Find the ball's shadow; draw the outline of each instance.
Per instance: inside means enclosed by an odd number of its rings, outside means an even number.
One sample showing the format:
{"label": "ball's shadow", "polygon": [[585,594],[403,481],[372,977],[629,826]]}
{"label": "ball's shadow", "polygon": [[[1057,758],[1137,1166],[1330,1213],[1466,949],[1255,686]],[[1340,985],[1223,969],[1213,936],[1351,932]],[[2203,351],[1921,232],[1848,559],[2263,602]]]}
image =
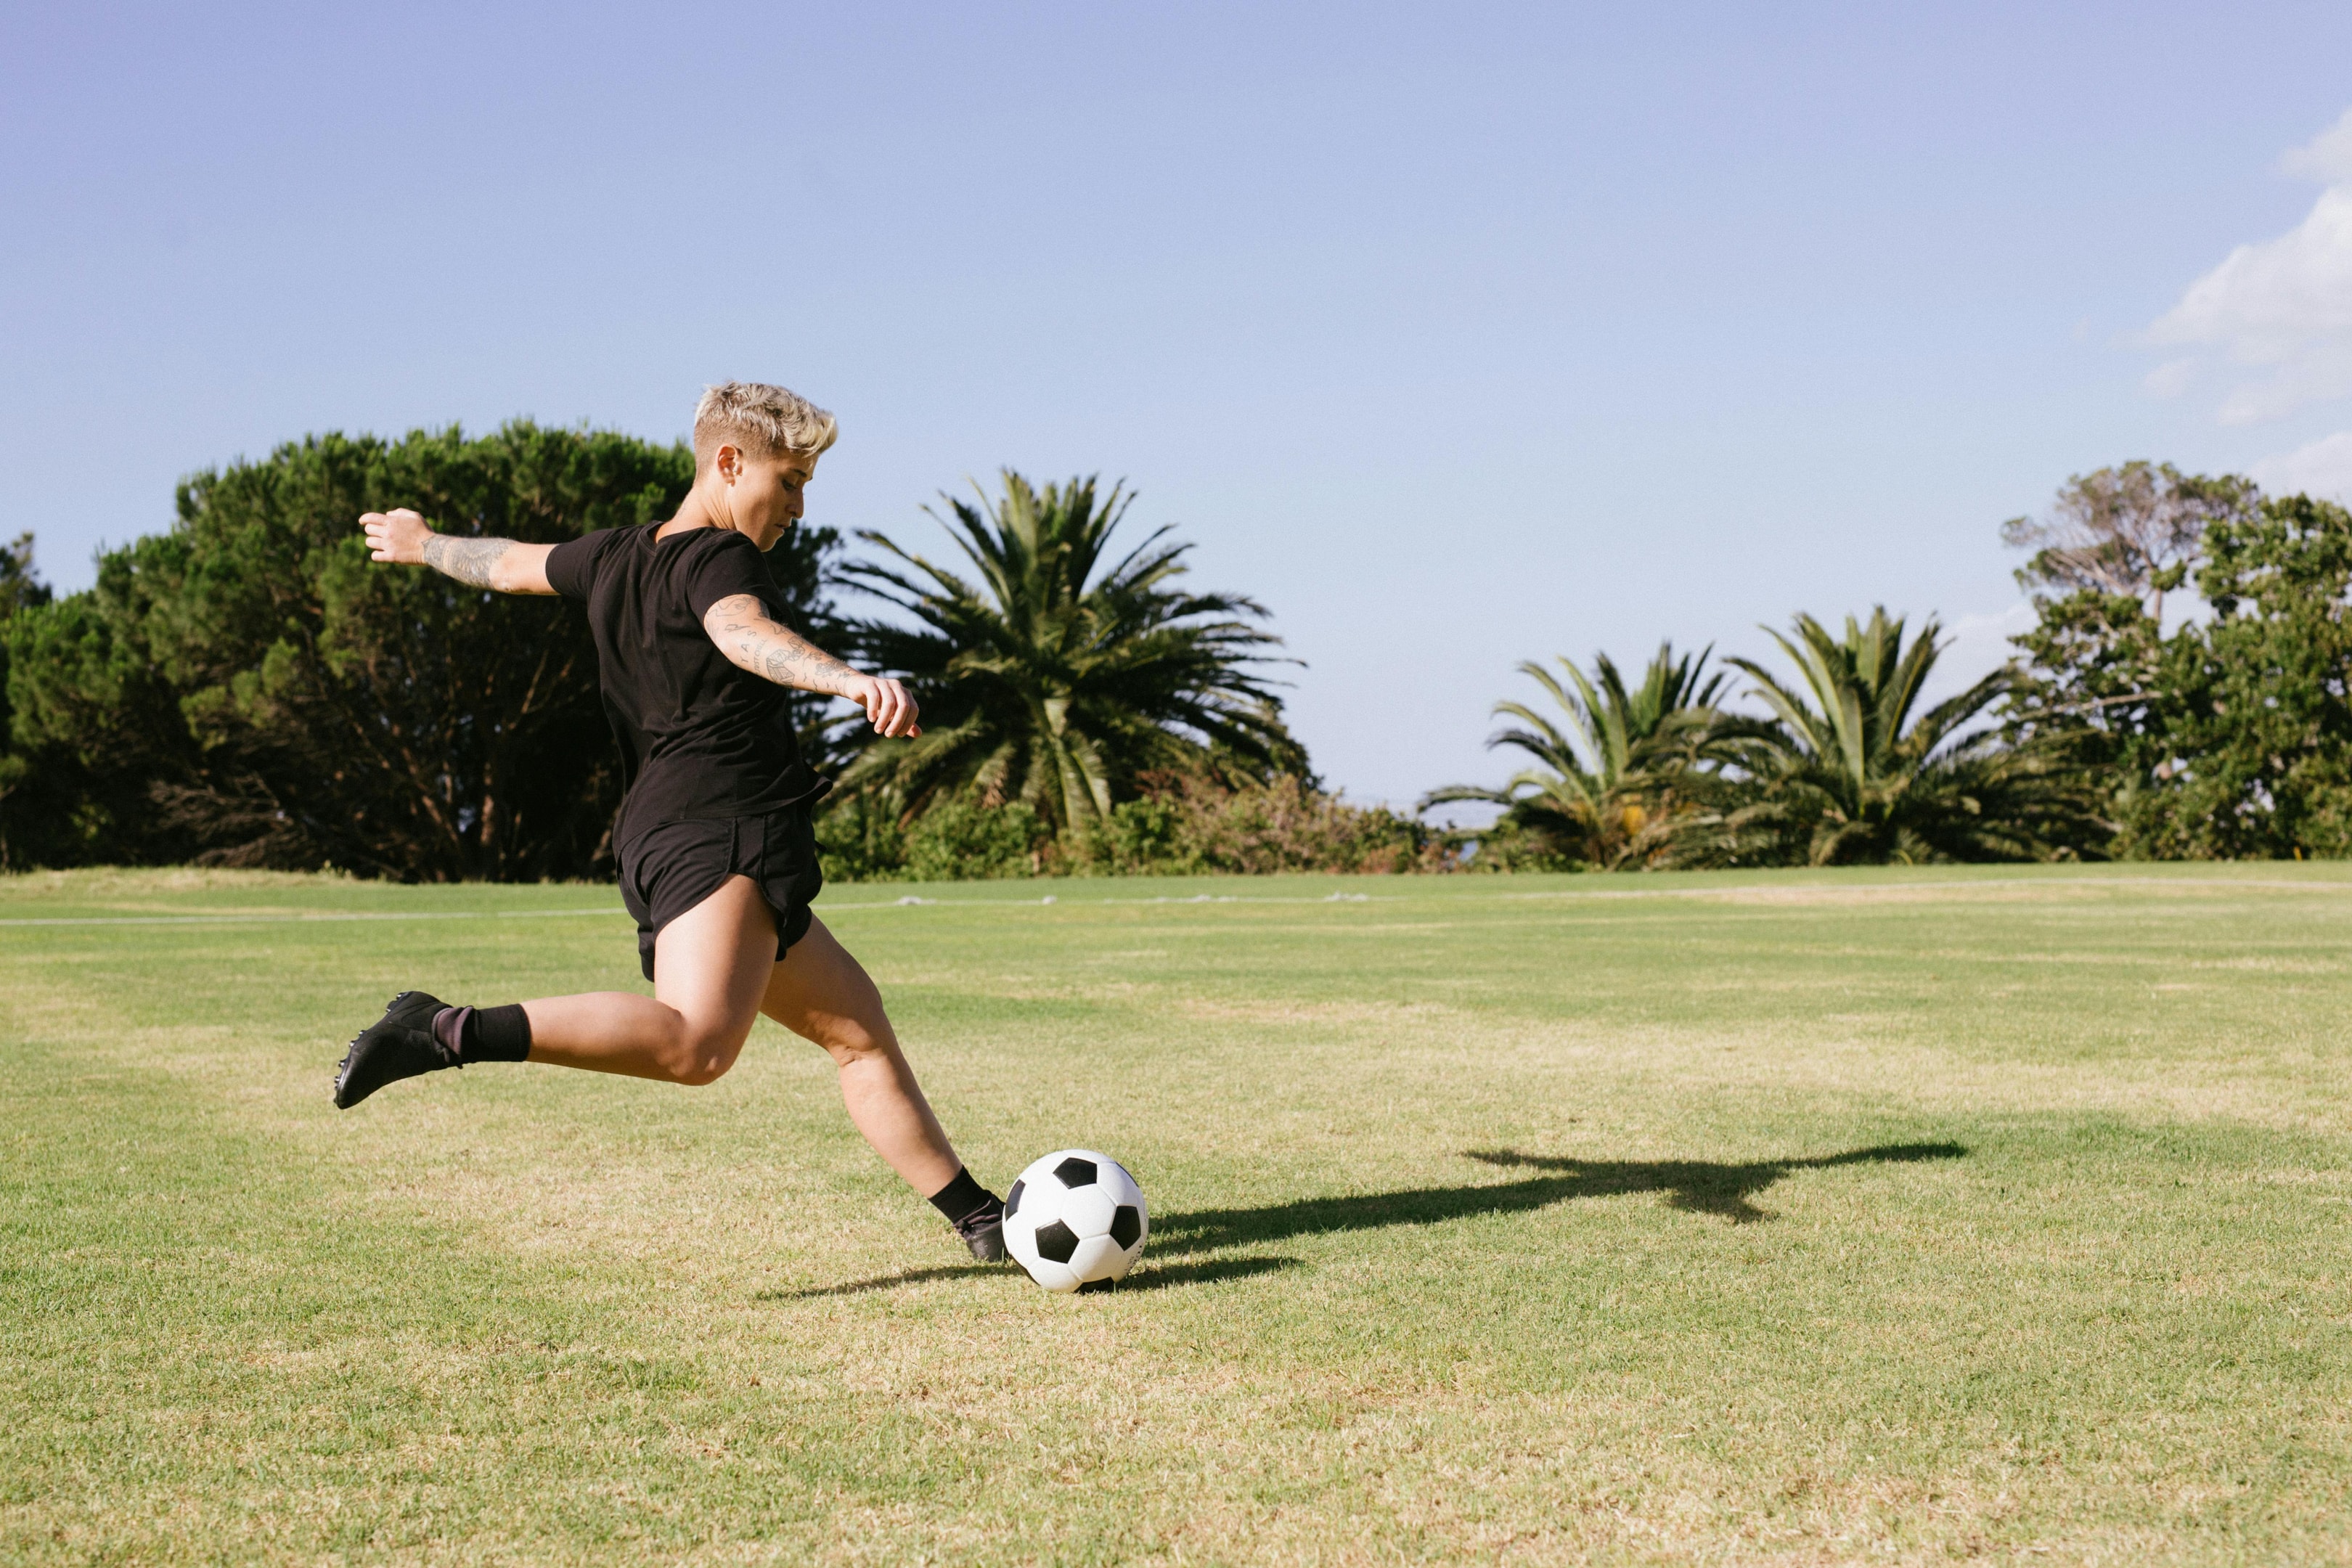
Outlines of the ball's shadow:
{"label": "ball's shadow", "polygon": [[1169,1264],[1142,1261],[1115,1287],[1114,1295],[1187,1285],[1204,1284],[1283,1272],[1299,1267],[1300,1260],[1292,1257],[1270,1256]]}
{"label": "ball's shadow", "polygon": [[[1109,1292],[1123,1295],[1177,1286],[1212,1283],[1283,1271],[1299,1266],[1299,1259],[1286,1257],[1257,1257],[1164,1265],[1147,1261],[1139,1265]],[[899,1273],[830,1286],[754,1293],[753,1300],[789,1301],[856,1295],[938,1280],[1017,1277],[1018,1269],[1008,1266],[965,1265],[906,1270]]]}
{"label": "ball's shadow", "polygon": [[822,1287],[754,1292],[752,1300],[762,1301],[792,1301],[857,1295],[874,1291],[937,1281],[1002,1276],[1007,1272],[1006,1268],[976,1264],[910,1269],[895,1274]]}
{"label": "ball's shadow", "polygon": [[[1302,1200],[1255,1207],[1181,1212],[1152,1218],[1147,1258],[1117,1289],[1120,1293],[1255,1277],[1297,1268],[1297,1258],[1266,1257],[1165,1262],[1312,1235],[1439,1223],[1482,1215],[1523,1213],[1577,1199],[1658,1192],[1671,1208],[1749,1225],[1773,1217],[1752,1199],[1793,1173],[1874,1163],[1907,1163],[1963,1158],[1970,1152],[1960,1143],[1938,1142],[1874,1146],[1832,1155],[1743,1163],[1591,1161],[1499,1150],[1467,1152],[1467,1157],[1492,1166],[1553,1173],[1517,1182],[1433,1187]],[[1006,1268],[968,1265],[919,1269],[838,1285],[760,1293],[757,1300],[796,1300],[853,1295],[938,1280],[1006,1276]]]}

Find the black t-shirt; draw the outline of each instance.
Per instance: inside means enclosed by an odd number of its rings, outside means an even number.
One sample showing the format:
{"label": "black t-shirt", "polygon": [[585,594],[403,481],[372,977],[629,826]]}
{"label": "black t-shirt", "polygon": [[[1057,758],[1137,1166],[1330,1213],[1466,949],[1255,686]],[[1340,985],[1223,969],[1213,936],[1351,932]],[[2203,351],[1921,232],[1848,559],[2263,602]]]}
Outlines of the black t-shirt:
{"label": "black t-shirt", "polygon": [[811,795],[821,783],[802,761],[785,689],[734,665],[713,643],[702,623],[711,605],[736,595],[751,594],[780,624],[785,618],[763,557],[748,537],[721,528],[694,529],[657,540],[653,526],[631,526],[594,531],[556,546],[546,562],[547,579],[560,595],[585,603],[599,658],[602,697],[623,756],[626,794],[614,831],[616,849],[663,821],[758,816]]}

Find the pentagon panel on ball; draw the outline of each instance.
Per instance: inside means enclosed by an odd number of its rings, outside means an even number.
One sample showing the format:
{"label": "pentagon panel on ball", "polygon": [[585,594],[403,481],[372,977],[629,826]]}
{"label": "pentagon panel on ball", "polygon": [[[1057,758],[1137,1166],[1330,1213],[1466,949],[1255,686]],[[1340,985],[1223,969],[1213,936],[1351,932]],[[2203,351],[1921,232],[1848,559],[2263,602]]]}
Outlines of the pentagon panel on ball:
{"label": "pentagon panel on ball", "polygon": [[1004,1234],[1007,1248],[1038,1286],[1056,1293],[1107,1288],[1126,1274],[1142,1249],[1149,1232],[1148,1209],[1139,1185],[1125,1168],[1104,1154],[1087,1150],[1065,1150],[1047,1154],[1028,1166],[1012,1186],[1005,1200]]}

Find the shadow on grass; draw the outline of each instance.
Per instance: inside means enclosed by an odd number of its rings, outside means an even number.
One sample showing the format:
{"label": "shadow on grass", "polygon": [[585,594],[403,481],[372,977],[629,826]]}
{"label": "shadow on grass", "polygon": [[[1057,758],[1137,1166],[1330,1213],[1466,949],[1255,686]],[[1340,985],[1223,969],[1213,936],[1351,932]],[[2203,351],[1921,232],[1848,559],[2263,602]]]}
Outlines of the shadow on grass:
{"label": "shadow on grass", "polygon": [[1283,1272],[1301,1266],[1299,1258],[1276,1256],[1235,1258],[1185,1264],[1161,1265],[1144,1261],[1115,1287],[1118,1294],[1189,1285],[1212,1283]]}
{"label": "shadow on grass", "polygon": [[[1212,1283],[1273,1273],[1297,1267],[1299,1259],[1285,1257],[1260,1257],[1166,1266],[1146,1262],[1116,1286],[1119,1294],[1187,1285]],[[1018,1268],[1011,1266],[964,1265],[922,1268],[832,1286],[758,1292],[751,1299],[761,1301],[788,1301],[854,1295],[939,1280],[993,1277],[1018,1277]]]}
{"label": "shadow on grass", "polygon": [[1750,1199],[1793,1172],[1860,1164],[1915,1163],[1964,1157],[1968,1148],[1952,1142],[1877,1146],[1829,1156],[1747,1163],[1588,1161],[1532,1155],[1507,1150],[1469,1152],[1468,1157],[1491,1165],[1559,1173],[1514,1183],[1414,1189],[1370,1194],[1301,1200],[1254,1208],[1197,1211],[1154,1217],[1152,1245],[1180,1256],[1250,1246],[1306,1235],[1435,1223],[1480,1215],[1527,1212],[1572,1199],[1663,1192],[1670,1207],[1748,1224],[1770,1217]]}
{"label": "shadow on grass", "polygon": [[762,1301],[787,1301],[854,1295],[932,1281],[1000,1276],[1007,1272],[1006,1266],[972,1264],[910,1269],[895,1274],[835,1285],[789,1290],[772,1290],[754,1293],[752,1300]]}
{"label": "shadow on grass", "polygon": [[[1181,1258],[1311,1235],[1435,1223],[1482,1215],[1528,1212],[1573,1199],[1648,1193],[1664,1193],[1668,1206],[1749,1225],[1772,1217],[1750,1200],[1792,1173],[1861,1164],[1916,1163],[1962,1158],[1970,1152],[1961,1144],[1944,1142],[1874,1146],[1833,1155],[1746,1163],[1591,1161],[1528,1154],[1508,1150],[1467,1152],[1467,1157],[1493,1166],[1556,1173],[1513,1183],[1413,1189],[1378,1194],[1301,1200],[1254,1208],[1194,1211],[1155,1217],[1150,1226],[1150,1250]],[[1289,1257],[1256,1257],[1193,1263],[1146,1262],[1118,1287],[1122,1293],[1272,1274],[1299,1266]],[[1003,1275],[1007,1267],[967,1265],[922,1268],[840,1285],[757,1293],[755,1300],[783,1301],[855,1295],[926,1282]]]}

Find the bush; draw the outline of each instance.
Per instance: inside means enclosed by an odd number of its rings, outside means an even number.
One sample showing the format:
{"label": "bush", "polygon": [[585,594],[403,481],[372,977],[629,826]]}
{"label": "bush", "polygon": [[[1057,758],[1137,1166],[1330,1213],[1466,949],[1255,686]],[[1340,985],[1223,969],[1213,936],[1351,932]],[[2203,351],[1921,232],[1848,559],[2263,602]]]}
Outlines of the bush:
{"label": "bush", "polygon": [[836,794],[822,805],[814,823],[823,875],[827,882],[865,882],[903,879],[908,836],[895,800],[875,793],[852,791]]}
{"label": "bush", "polygon": [[1269,783],[1229,783],[1201,775],[1147,774],[1148,795],[1118,804],[1108,817],[1056,837],[1037,811],[1022,801],[992,805],[974,791],[947,796],[910,821],[904,817],[895,797],[883,792],[845,792],[831,800],[816,825],[825,877],[839,881],[968,880],[1051,875],[1168,876],[1209,873],[1322,872],[1380,873],[1451,869],[1454,855],[1423,825],[1379,807],[1355,807],[1298,775],[1279,775]]}
{"label": "bush", "polygon": [[1206,868],[1200,849],[1188,839],[1186,816],[1178,804],[1162,795],[1119,803],[1108,817],[1080,837],[1076,851],[1068,858],[1076,868],[1097,874],[1126,875],[1185,875]]}
{"label": "bush", "polygon": [[992,806],[972,792],[941,797],[919,816],[908,820],[894,792],[852,790],[835,795],[824,807],[814,825],[825,879],[844,882],[978,880],[1031,877],[1045,868],[1051,839],[1035,810],[1023,803]]}
{"label": "bush", "polygon": [[1108,821],[1085,829],[1067,845],[1072,869],[1113,874],[1182,875],[1205,871],[1249,874],[1281,872],[1388,873],[1447,869],[1453,855],[1422,823],[1379,807],[1356,807],[1297,774],[1286,773],[1267,782],[1230,783],[1201,774],[1148,775],[1146,795],[1116,806]]}
{"label": "bush", "polygon": [[1460,868],[1481,873],[1590,871],[1597,868],[1554,836],[1504,816],[1487,826],[1475,830],[1460,830],[1447,835],[1448,840],[1460,846],[1465,853]]}
{"label": "bush", "polygon": [[1035,876],[1041,868],[1045,831],[1035,809],[1019,801],[992,807],[968,793],[941,799],[912,824],[906,832],[905,874],[911,879],[928,881],[998,879]]}

